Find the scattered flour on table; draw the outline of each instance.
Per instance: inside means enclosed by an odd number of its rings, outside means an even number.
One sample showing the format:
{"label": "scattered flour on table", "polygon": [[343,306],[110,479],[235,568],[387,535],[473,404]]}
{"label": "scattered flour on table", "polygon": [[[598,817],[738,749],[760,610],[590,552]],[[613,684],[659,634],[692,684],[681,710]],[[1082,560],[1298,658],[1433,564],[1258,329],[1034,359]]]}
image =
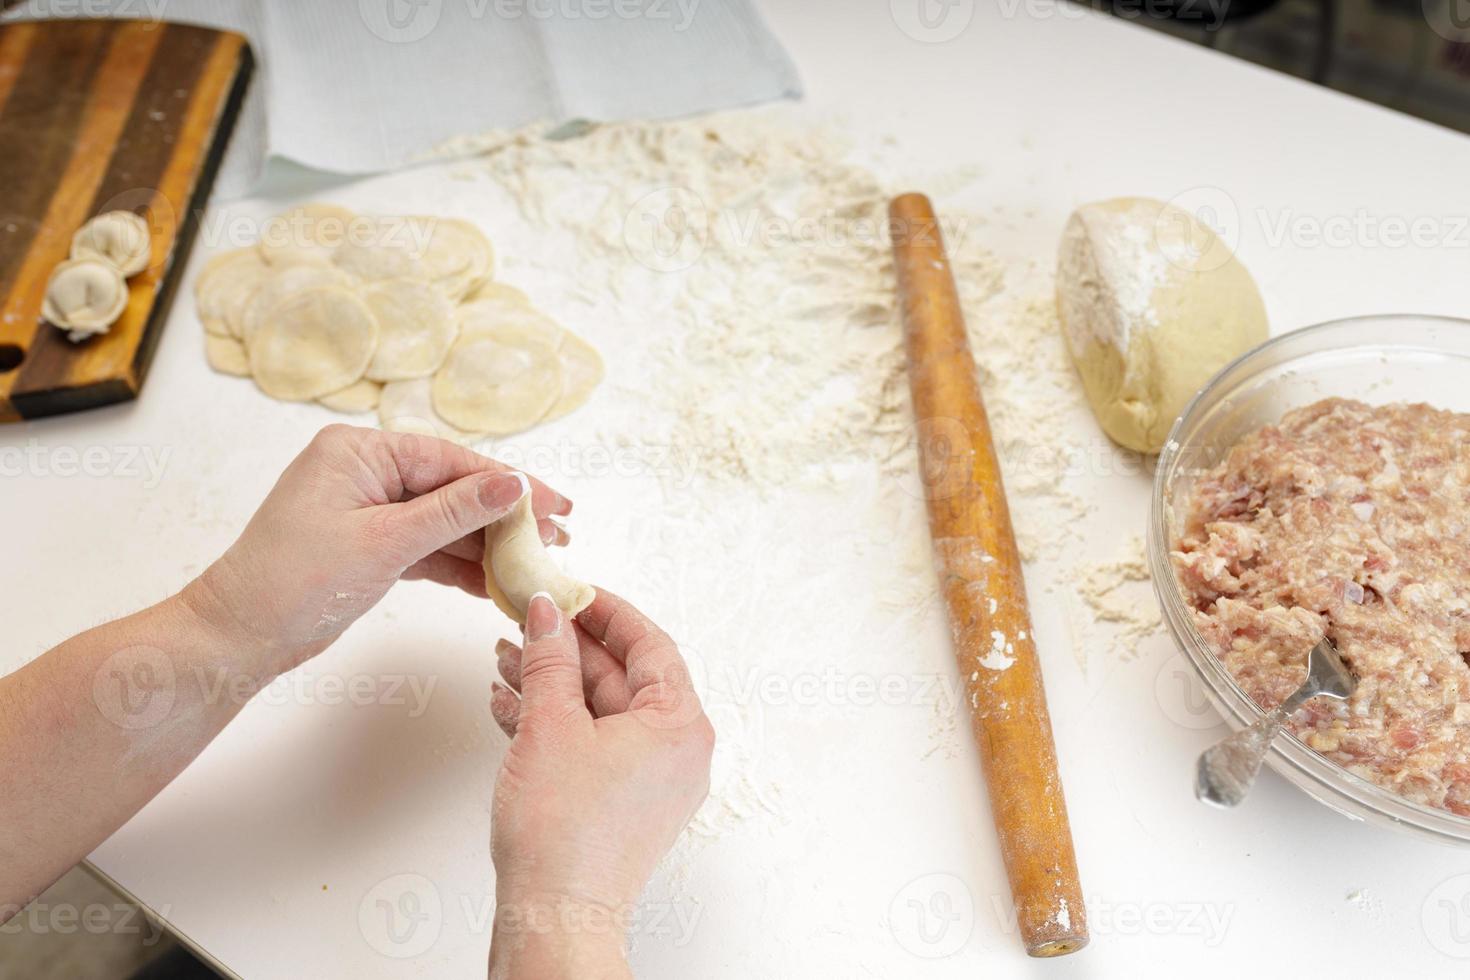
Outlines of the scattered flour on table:
{"label": "scattered flour on table", "polygon": [[1144,541],[1140,536],[1130,538],[1117,558],[1104,562],[1085,563],[1079,566],[1078,593],[1090,610],[1092,623],[1111,624],[1114,628],[1107,641],[1110,651],[1116,658],[1129,659],[1136,655],[1139,643],[1162,629],[1161,613],[1149,585],[1151,578],[1147,563]]}
{"label": "scattered flour on table", "polygon": [[[869,171],[844,161],[844,147],[829,131],[773,122],[772,113],[739,113],[680,123],[598,126],[576,140],[550,141],[512,135],[481,159],[490,176],[502,184],[533,223],[574,229],[579,291],[589,297],[611,297],[619,313],[631,319],[673,320],[679,328],[645,331],[651,378],[613,378],[629,387],[655,381],[643,395],[664,411],[649,414],[637,431],[617,436],[627,446],[670,448],[705,478],[738,480],[769,489],[800,481],[840,479],[832,465],[880,456],[887,466],[906,466],[907,397],[898,338],[889,328],[894,318],[892,266],[887,235],[885,189]],[[973,285],[988,293],[998,288],[1002,271],[992,260]]]}
{"label": "scattered flour on table", "polygon": [[[662,516],[627,545],[640,559],[639,594],[676,596],[677,609],[650,611],[688,627],[681,636],[721,738],[711,799],[695,820],[693,839],[716,837],[758,819],[785,820],[781,778],[801,778],[783,767],[779,747],[765,744],[761,701],[741,685],[771,662],[763,625],[783,623],[783,648],[821,656],[833,638],[816,627],[803,634],[808,609],[831,609],[847,588],[832,570],[845,562],[897,566],[881,591],[841,605],[846,628],[903,631],[902,622],[932,610],[936,591],[919,482],[885,207],[894,191],[837,132],[798,110],[762,109],[676,122],[592,126],[575,139],[544,139],[532,131],[487,134],[449,149],[479,153],[453,172],[468,185],[491,183],[514,202],[540,250],[504,255],[559,281],[555,295],[534,297],[575,329],[581,321],[604,350],[622,414],[599,423],[604,444],[637,460],[654,479]],[[1075,479],[1083,447],[1069,444],[1067,430],[1086,406],[1056,321],[1049,264],[1003,260],[979,241],[989,218],[938,202],[974,347],[1023,558],[1043,569],[1048,590],[1069,591],[1080,578],[1093,595],[1086,606],[1128,644],[1138,634],[1115,606],[1115,590],[1136,579],[1132,564],[1079,568],[1080,525],[1093,509]],[[872,510],[866,527],[833,526],[830,554],[789,554],[749,530],[751,521],[770,521],[771,506],[824,492]],[[930,752],[949,750],[970,726],[958,724],[954,697],[936,703]],[[723,569],[780,568],[778,586]],[[793,511],[787,520],[820,523],[823,510]]]}
{"label": "scattered flour on table", "polygon": [[[848,157],[850,148],[835,132],[777,112],[741,112],[676,123],[600,126],[571,141],[544,140],[525,132],[485,136],[481,170],[502,185],[533,224],[575,231],[577,293],[587,299],[613,296],[619,312],[635,320],[669,319],[681,329],[646,330],[656,385],[637,394],[663,408],[634,433],[618,433],[618,442],[672,449],[703,478],[738,480],[771,490],[797,483],[841,485],[848,463],[876,460],[886,474],[906,477],[914,467],[912,422],[885,208],[894,189]],[[1056,324],[1049,271],[1002,261],[977,240],[986,216],[946,211],[941,218],[970,328],[1025,559],[1054,555],[1078,538],[1072,522],[1090,511],[1084,499],[1060,485],[1075,453],[1060,437],[1068,413],[1085,404]],[[631,389],[649,379],[612,377]]]}

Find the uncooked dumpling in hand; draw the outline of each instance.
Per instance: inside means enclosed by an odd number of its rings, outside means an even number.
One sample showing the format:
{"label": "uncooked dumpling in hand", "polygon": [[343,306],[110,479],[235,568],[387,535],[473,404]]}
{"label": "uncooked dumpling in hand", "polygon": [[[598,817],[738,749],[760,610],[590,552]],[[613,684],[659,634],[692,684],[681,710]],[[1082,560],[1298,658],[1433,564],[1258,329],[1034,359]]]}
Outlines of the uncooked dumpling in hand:
{"label": "uncooked dumpling in hand", "polygon": [[530,600],[537,592],[545,592],[570,617],[590,606],[597,596],[592,587],[570,577],[556,567],[541,541],[531,503],[531,494],[527,491],[508,515],[485,530],[486,548],[484,563],[487,592],[503,612],[520,623],[525,623]]}

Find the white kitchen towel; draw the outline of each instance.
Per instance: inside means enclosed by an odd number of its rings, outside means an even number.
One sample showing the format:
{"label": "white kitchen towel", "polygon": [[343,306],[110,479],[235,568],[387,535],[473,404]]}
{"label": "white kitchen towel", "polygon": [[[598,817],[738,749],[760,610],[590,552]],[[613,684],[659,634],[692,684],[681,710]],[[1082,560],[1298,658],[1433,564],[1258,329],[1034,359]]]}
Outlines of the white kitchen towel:
{"label": "white kitchen towel", "polygon": [[110,16],[167,20],[238,30],[252,38],[259,70],[216,188],[221,197],[241,196],[255,185],[271,153],[329,172],[360,174],[394,169],[422,159],[454,138],[541,121],[554,124],[576,119],[667,118],[801,95],[799,78],[790,60],[748,0],[27,0],[0,15],[0,20],[53,17]]}

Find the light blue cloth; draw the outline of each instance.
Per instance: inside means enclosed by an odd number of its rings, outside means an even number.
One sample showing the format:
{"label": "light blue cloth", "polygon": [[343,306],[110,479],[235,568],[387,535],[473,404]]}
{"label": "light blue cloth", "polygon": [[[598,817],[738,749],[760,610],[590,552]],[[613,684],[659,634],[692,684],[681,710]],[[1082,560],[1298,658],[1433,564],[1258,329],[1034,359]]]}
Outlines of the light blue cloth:
{"label": "light blue cloth", "polygon": [[222,197],[240,196],[253,187],[272,153],[330,173],[361,174],[394,169],[420,159],[452,137],[546,121],[668,118],[801,95],[796,70],[749,0],[259,0],[28,0],[4,14],[3,20],[56,16],[157,17],[242,31],[252,38],[260,68],[216,188]]}

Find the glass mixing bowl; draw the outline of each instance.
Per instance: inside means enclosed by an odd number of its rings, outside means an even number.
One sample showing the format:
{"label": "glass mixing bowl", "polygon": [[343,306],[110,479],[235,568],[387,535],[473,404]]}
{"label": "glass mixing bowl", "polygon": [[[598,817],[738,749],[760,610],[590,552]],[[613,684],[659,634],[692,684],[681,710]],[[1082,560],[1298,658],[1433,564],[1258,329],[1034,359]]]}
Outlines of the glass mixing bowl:
{"label": "glass mixing bowl", "polygon": [[[1154,588],[1173,638],[1197,673],[1211,701],[1234,731],[1249,725],[1262,715],[1202,638],[1178,586],[1169,557],[1187,495],[1198,475],[1221,460],[1239,438],[1258,427],[1276,422],[1286,411],[1333,395],[1372,403],[1425,402],[1442,409],[1470,413],[1470,321],[1432,316],[1397,315],[1362,317],[1323,323],[1274,338],[1228,365],[1195,397],[1175,425],[1158,461],[1148,531],[1148,556]],[[1446,844],[1470,844],[1470,819],[1414,803],[1354,775],[1315,752],[1285,732],[1276,739],[1265,764],[1312,797],[1349,817],[1411,832]]]}

